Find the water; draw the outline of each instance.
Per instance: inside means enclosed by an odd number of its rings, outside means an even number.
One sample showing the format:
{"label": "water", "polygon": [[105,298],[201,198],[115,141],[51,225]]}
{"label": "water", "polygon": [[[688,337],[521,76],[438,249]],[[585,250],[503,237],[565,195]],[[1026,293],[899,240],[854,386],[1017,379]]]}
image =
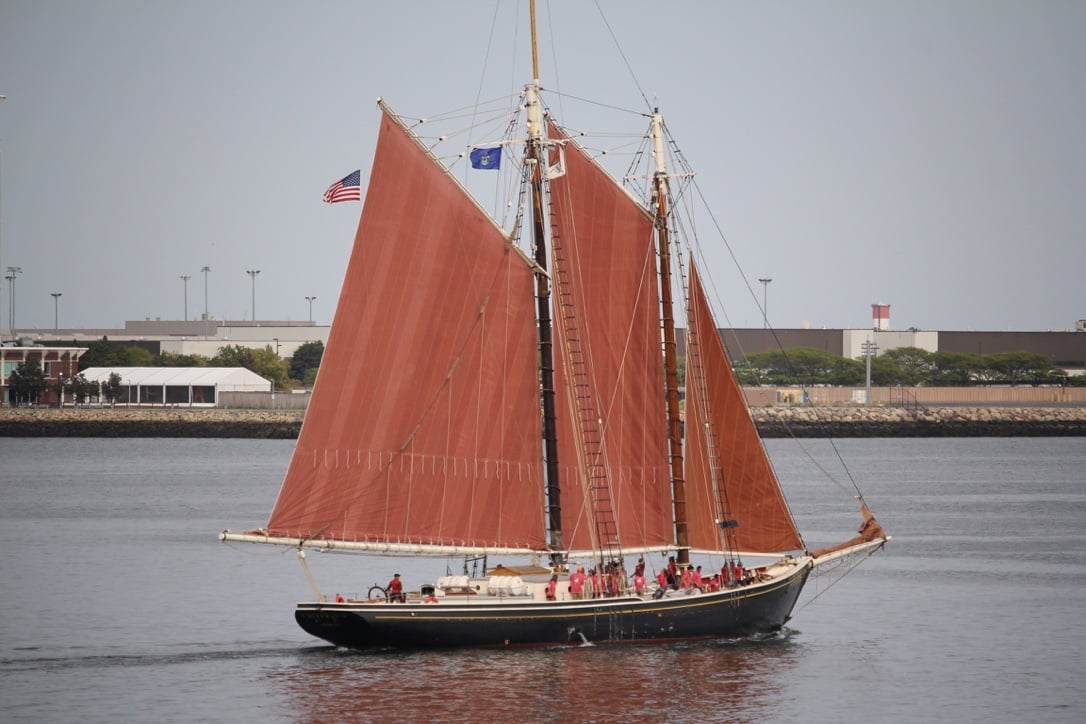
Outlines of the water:
{"label": "water", "polygon": [[[893,543],[841,581],[813,578],[785,635],[764,641],[489,651],[357,653],[335,650],[304,634],[292,621],[293,602],[313,597],[292,551],[218,543],[218,530],[262,525],[274,500],[293,445],[290,440],[0,439],[0,721],[97,722],[132,721],[419,721],[876,721],[1081,721],[1086,715],[1086,626],[1086,442],[1081,439],[872,439],[835,442]],[[774,440],[769,447],[809,546],[836,541],[859,522],[846,491],[827,483],[793,441]],[[412,585],[433,576],[411,560],[386,561],[310,553],[317,581],[350,594],[387,579],[394,565]],[[810,456],[845,482],[828,441],[803,441]]]}

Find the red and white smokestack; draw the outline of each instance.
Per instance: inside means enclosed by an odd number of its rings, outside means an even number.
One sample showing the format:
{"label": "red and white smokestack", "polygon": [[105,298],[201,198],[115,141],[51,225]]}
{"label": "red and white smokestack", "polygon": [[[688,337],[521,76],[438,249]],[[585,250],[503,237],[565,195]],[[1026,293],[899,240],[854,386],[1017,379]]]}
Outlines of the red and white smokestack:
{"label": "red and white smokestack", "polygon": [[879,331],[889,330],[890,304],[872,304],[872,325],[874,330]]}

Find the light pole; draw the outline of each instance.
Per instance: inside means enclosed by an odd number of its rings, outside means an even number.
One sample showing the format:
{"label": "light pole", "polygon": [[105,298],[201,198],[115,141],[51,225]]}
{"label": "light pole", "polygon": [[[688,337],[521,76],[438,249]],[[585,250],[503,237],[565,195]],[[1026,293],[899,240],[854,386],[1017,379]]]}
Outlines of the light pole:
{"label": "light pole", "polygon": [[16,275],[23,272],[20,266],[7,266],[8,273],[5,278],[9,280],[9,290],[10,294],[9,311],[9,325],[13,339],[15,338],[15,287]]}
{"label": "light pole", "polygon": [[207,332],[208,312],[208,274],[210,271],[210,266],[205,266],[200,269],[204,275],[204,281],[205,301],[203,317],[204,338],[206,340],[208,336]]}
{"label": "light pole", "polygon": [[[2,226],[2,203],[0,203],[0,226]],[[6,95],[0,95],[0,103],[6,99]],[[2,164],[0,164],[0,179],[2,179]],[[0,246],[0,259],[2,259],[2,246]],[[14,338],[14,332],[12,332],[13,336]],[[2,160],[2,157],[0,157],[0,160]],[[2,316],[0,316],[0,319],[2,319]],[[0,392],[2,392],[2,389],[0,389]]]}
{"label": "light pole", "polygon": [[314,296],[304,296],[309,305],[309,322],[312,323],[312,304],[316,297]]}
{"label": "light pole", "polygon": [[180,279],[183,281],[184,291],[184,321],[188,322],[187,311],[187,282],[191,277],[191,275],[180,275]]}
{"label": "light pole", "polygon": [[59,327],[58,322],[58,301],[62,294],[63,293],[56,292],[55,293],[51,293],[51,295],[54,299],[54,328],[56,331]]}
{"label": "light pole", "polygon": [[252,295],[252,305],[251,309],[252,313],[252,320],[255,324],[256,319],[255,308],[255,278],[261,272],[258,268],[253,270],[246,270],[246,273],[251,277]]}
{"label": "light pole", "polygon": [[767,300],[767,288],[769,283],[772,282],[772,278],[759,278],[759,282],[763,283],[763,309],[762,307],[763,315],[764,329],[768,329]]}

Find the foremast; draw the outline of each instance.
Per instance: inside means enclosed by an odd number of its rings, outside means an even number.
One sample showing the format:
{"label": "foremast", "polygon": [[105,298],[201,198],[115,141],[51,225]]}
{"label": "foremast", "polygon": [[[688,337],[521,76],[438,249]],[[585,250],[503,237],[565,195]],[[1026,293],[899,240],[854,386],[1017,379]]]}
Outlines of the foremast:
{"label": "foremast", "polygon": [[553,327],[551,315],[551,294],[546,247],[545,228],[546,221],[543,184],[545,161],[544,136],[539,88],[539,71],[535,6],[535,0],[531,0],[530,7],[533,73],[533,81],[525,87],[525,102],[528,125],[527,151],[526,155],[533,209],[532,226],[533,256],[537,266],[536,283],[540,378],[544,449],[546,473],[548,520],[552,563],[560,563],[564,547],[561,514],[553,352]]}
{"label": "foremast", "polygon": [[677,563],[681,566],[689,565],[689,541],[687,527],[685,480],[683,471],[682,430],[679,406],[676,335],[672,292],[668,201],[669,193],[662,117],[657,110],[652,117],[652,131],[655,166],[653,182],[655,224],[658,245],[661,315],[663,327],[668,440],[669,444],[672,492],[676,542],[678,550]]}

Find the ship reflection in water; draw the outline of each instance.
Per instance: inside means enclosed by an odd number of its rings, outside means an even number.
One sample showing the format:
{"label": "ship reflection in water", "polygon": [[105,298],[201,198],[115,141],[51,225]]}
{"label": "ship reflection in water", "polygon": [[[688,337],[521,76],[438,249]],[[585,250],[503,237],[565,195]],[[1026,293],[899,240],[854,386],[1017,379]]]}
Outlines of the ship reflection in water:
{"label": "ship reflection in water", "polygon": [[787,628],[783,634],[762,640],[687,642],[663,645],[553,647],[514,651],[478,649],[410,652],[389,650],[363,653],[341,649],[313,648],[300,651],[296,666],[267,674],[270,696],[281,701],[283,713],[296,721],[497,721],[618,721],[655,713],[670,721],[762,721],[774,718],[796,663],[799,649]]}

